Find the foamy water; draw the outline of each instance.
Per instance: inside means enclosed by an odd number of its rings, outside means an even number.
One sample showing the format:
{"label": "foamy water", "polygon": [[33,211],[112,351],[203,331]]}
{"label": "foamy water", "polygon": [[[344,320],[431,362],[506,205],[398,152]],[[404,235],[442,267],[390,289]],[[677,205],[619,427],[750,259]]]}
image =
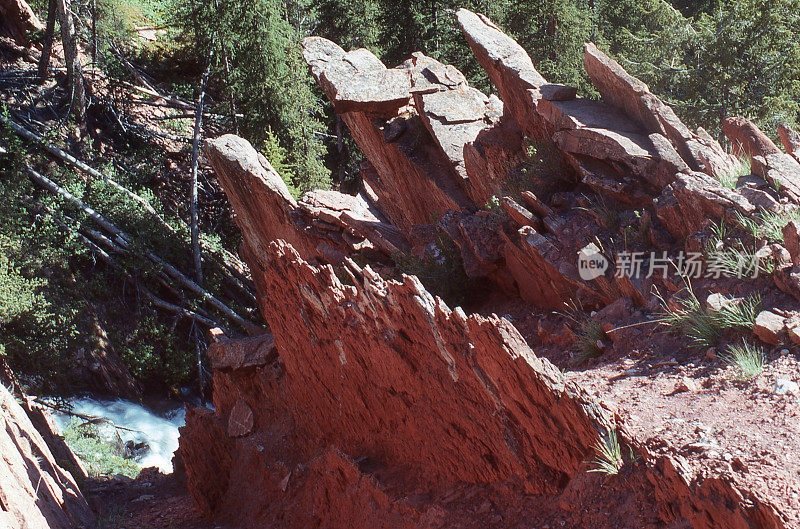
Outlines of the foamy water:
{"label": "foamy water", "polygon": [[[70,400],[73,412],[109,420],[116,426],[125,428],[116,430],[124,445],[128,440],[137,443],[145,442],[149,447],[141,457],[133,459],[143,468],[156,467],[164,473],[172,473],[172,457],[178,446],[178,428],[185,424],[185,411],[183,407],[174,407],[166,413],[158,414],[138,404],[122,400],[104,401],[86,398]],[[61,413],[55,413],[54,417],[59,427],[63,431],[75,417]]]}

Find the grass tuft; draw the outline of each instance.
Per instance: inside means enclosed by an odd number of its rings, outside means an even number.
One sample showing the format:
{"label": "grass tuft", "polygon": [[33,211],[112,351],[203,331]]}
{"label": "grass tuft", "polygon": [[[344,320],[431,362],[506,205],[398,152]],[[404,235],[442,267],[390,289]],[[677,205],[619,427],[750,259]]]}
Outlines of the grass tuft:
{"label": "grass tuft", "polygon": [[576,334],[576,340],[573,346],[573,357],[576,363],[580,365],[590,359],[599,357],[602,353],[601,343],[606,334],[598,322],[589,319],[578,323]]}
{"label": "grass tuft", "polygon": [[745,176],[752,174],[752,158],[746,156],[744,157],[737,157],[737,161],[733,167],[718,177],[720,184],[724,187],[731,189],[736,189],[739,178]]}
{"label": "grass tuft", "polygon": [[776,211],[768,211],[762,210],[754,217],[749,217],[741,214],[737,214],[736,219],[739,225],[750,235],[757,241],[765,240],[769,242],[782,242],[783,238],[782,229],[792,220],[800,222],[800,208],[795,208]]}
{"label": "grass tuft", "polygon": [[761,309],[762,301],[761,296],[757,293],[744,299],[737,303],[728,303],[724,304],[716,316],[721,326],[726,329],[739,328],[751,329],[754,327],[756,318]]}
{"label": "grass tuft", "polygon": [[720,357],[727,365],[735,368],[737,372],[737,379],[744,381],[750,381],[756,378],[763,370],[766,361],[764,352],[762,348],[743,341],[741,344],[734,344],[729,346],[726,353]]}
{"label": "grass tuft", "polygon": [[707,312],[693,290],[691,283],[687,281],[686,294],[685,298],[676,298],[672,303],[668,303],[663,298],[659,296],[664,311],[659,318],[660,323],[668,327],[675,333],[687,337],[692,345],[702,348],[716,345],[722,330],[718,319],[713,315]]}
{"label": "grass tuft", "polygon": [[588,470],[589,472],[600,473],[610,476],[617,475],[623,466],[624,462],[616,431],[612,430],[604,437],[600,437],[594,445],[595,457],[591,462],[592,467]]}

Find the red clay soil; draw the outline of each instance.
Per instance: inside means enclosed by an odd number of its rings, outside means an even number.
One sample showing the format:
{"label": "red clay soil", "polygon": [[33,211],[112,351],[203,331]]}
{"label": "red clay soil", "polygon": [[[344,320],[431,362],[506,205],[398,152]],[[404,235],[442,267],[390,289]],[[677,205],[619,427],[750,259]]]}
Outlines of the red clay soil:
{"label": "red clay soil", "polygon": [[218,521],[212,521],[202,517],[183,486],[174,474],[166,476],[153,469],[144,469],[136,480],[118,479],[95,480],[84,486],[87,498],[98,516],[98,529],[233,529]]}

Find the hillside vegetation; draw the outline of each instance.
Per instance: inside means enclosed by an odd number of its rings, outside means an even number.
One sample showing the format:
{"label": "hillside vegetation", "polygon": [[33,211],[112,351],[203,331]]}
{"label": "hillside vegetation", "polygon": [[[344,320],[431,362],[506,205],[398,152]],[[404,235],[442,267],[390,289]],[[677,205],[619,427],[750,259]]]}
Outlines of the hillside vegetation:
{"label": "hillside vegetation", "polygon": [[[41,79],[36,72],[42,58],[19,52],[20,42],[0,49],[3,116],[0,192],[0,346],[4,358],[33,391],[64,393],[98,386],[105,391],[139,394],[141,381],[160,391],[191,385],[202,394],[207,382],[203,353],[207,328],[220,325],[231,335],[255,333],[261,324],[253,287],[237,254],[241,238],[230,220],[230,208],[197,147],[202,139],[232,132],[242,135],[267,157],[295,194],[318,187],[358,191],[362,156],[340,120],[325,103],[301,56],[300,41],[311,34],[329,38],[347,49],[366,47],[391,66],[418,52],[454,65],[480,90],[491,92],[490,84],[457,27],[453,11],[460,6],[483,12],[522,44],[546,79],[579,87],[579,94],[594,95],[582,66],[583,42],[593,41],[670,104],[687,124],[703,127],[720,139],[723,117],[746,115],[773,137],[779,124],[797,123],[800,97],[800,1],[726,0],[703,2],[644,0],[602,1],[566,0],[433,1],[343,0],[290,1],[264,0],[101,0],[71,3],[76,60],[59,41],[64,15],[56,16],[56,42],[49,68]],[[67,150],[104,176],[99,178],[45,151],[41,142]],[[30,141],[5,124],[9,121],[41,137],[42,142]],[[46,29],[27,35],[35,49],[48,40]],[[48,17],[48,3],[40,0],[31,5],[44,23]],[[55,192],[32,173],[46,178],[60,190]],[[98,366],[116,365],[116,374]],[[81,67],[70,78],[73,62]]]}

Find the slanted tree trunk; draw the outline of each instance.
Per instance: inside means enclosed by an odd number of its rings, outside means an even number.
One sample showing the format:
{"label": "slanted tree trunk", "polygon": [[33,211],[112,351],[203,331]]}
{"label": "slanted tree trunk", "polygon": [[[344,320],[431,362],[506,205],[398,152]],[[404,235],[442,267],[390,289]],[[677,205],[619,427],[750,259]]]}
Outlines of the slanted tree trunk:
{"label": "slanted tree trunk", "polygon": [[43,82],[46,78],[52,51],[52,47],[54,39],[55,25],[57,7],[56,6],[56,0],[49,0],[48,5],[48,10],[45,35],[42,50],[40,61],[38,67],[38,78]]}
{"label": "slanted tree trunk", "polygon": [[70,97],[72,112],[78,122],[83,122],[85,109],[85,96],[81,69],[78,57],[77,38],[70,8],[69,0],[56,0],[59,19],[67,73],[67,86],[70,93]]}
{"label": "slanted tree trunk", "polygon": [[225,81],[229,89],[229,106],[235,134],[239,135],[239,126],[236,107],[234,89],[230,81],[230,67],[228,57],[227,47],[223,41],[222,46],[222,55],[225,77]]}
{"label": "slanted tree trunk", "polygon": [[205,91],[211,67],[211,59],[209,59],[209,63],[202,76],[195,108],[195,122],[193,134],[193,143],[191,163],[191,180],[190,203],[191,229],[191,241],[195,274],[195,280],[201,285],[203,280],[201,250],[199,238],[199,226],[197,206],[198,196],[198,180],[199,146],[202,129],[202,122]]}

